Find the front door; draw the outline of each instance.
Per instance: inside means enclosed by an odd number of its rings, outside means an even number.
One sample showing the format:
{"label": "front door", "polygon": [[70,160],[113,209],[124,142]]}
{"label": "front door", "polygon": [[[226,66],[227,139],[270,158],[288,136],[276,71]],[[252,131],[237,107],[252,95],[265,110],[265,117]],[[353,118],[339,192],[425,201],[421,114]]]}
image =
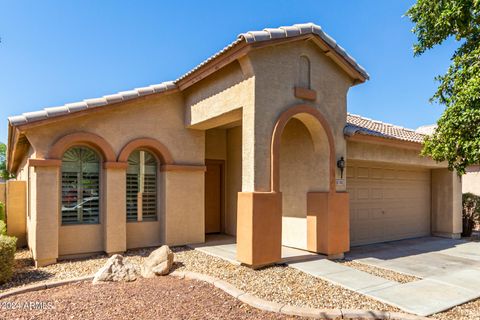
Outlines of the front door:
{"label": "front door", "polygon": [[220,233],[222,230],[223,196],[223,187],[224,165],[224,160],[206,160],[205,189],[205,233]]}

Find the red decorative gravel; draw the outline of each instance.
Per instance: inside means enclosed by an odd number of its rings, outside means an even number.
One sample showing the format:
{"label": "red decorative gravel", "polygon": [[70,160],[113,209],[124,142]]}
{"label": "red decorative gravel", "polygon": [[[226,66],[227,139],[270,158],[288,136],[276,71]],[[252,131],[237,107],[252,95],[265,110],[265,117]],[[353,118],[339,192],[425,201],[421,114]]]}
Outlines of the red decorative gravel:
{"label": "red decorative gravel", "polygon": [[167,276],[150,279],[140,279],[136,281],[127,283],[106,283],[94,285],[89,282],[82,282],[40,291],[36,291],[10,297],[0,300],[0,319],[126,319],[130,320],[135,319],[300,319],[296,317],[292,317],[258,310],[240,302],[222,291],[209,284],[193,280],[182,280]]}

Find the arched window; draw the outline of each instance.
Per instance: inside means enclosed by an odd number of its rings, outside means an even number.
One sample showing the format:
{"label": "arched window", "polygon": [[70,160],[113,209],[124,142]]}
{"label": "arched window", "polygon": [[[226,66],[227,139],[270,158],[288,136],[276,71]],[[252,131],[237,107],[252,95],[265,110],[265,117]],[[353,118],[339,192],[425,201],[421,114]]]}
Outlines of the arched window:
{"label": "arched window", "polygon": [[126,205],[127,221],[151,221],[157,219],[157,160],[151,153],[141,150],[136,150],[129,155],[126,182]]}
{"label": "arched window", "polygon": [[311,71],[310,60],[305,56],[300,56],[299,63],[299,71],[298,86],[304,88],[310,89],[311,81]]}
{"label": "arched window", "polygon": [[70,224],[92,224],[99,223],[99,182],[100,160],[96,152],[89,148],[77,146],[69,149],[64,153],[62,161],[62,205],[61,212],[63,225]]}

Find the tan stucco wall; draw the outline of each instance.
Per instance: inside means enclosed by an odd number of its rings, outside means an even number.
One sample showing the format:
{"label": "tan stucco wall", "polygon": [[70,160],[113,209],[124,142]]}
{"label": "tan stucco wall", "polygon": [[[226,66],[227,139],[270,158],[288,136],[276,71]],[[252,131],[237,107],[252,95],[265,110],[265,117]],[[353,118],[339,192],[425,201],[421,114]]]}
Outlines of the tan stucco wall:
{"label": "tan stucco wall", "polygon": [[[58,168],[50,167],[37,167],[34,171],[34,178],[31,182],[31,195],[32,197],[30,205],[31,217],[31,228],[29,228],[29,245],[37,266],[45,265],[50,263],[54,263],[58,257],[59,247],[59,225],[60,193],[58,181],[59,181],[59,172]],[[80,242],[84,235],[78,234],[76,242]],[[34,233],[30,237],[30,232]]]}
{"label": "tan stucco wall", "polygon": [[62,226],[60,221],[58,241],[59,248],[58,249],[58,255],[61,256],[73,255],[89,253],[102,252],[104,251],[104,247],[103,236],[104,232],[102,224],[88,225],[74,225]]}
{"label": "tan stucco wall", "polygon": [[[29,158],[34,156],[34,150],[30,146],[26,156],[22,160],[19,166],[19,168],[16,174],[16,180],[25,182],[25,220],[23,228],[26,229],[21,233],[24,233],[24,240],[17,242],[17,245],[22,246],[29,245],[29,241],[31,228],[31,221],[29,213],[31,200],[29,180],[29,172],[28,161]],[[6,202],[6,198],[4,202]]]}
{"label": "tan stucco wall", "polygon": [[204,158],[204,131],[185,129],[183,100],[181,94],[171,94],[169,95],[151,96],[127,102],[120,106],[78,118],[64,120],[28,130],[26,135],[35,151],[37,159],[46,157],[49,149],[59,138],[67,134],[80,131],[84,131],[96,134],[108,141],[117,155],[126,144],[133,139],[146,137],[156,139],[165,145],[170,151],[175,162],[187,164],[203,164]]}
{"label": "tan stucco wall", "polygon": [[165,173],[165,233],[165,243],[169,245],[180,245],[188,243],[199,243],[204,242],[205,235],[204,230],[204,171],[198,171],[190,172],[186,171],[169,171]]}
{"label": "tan stucco wall", "polygon": [[226,160],[227,156],[227,134],[226,129],[212,129],[205,131],[205,158],[208,159]]}
{"label": "tan stucco wall", "polygon": [[444,169],[434,169],[432,172],[432,233],[435,235],[453,237],[458,237],[462,230],[462,185],[461,178],[454,172]]}
{"label": "tan stucco wall", "polygon": [[282,220],[282,244],[287,246],[299,248],[303,249],[307,249],[307,224],[306,220],[307,214],[307,193],[314,191],[328,191],[329,187],[329,165],[328,161],[329,157],[329,148],[327,139],[324,132],[318,144],[315,149],[310,133],[304,124],[299,120],[295,119],[291,119],[287,124],[282,135],[280,151],[280,190],[282,193],[282,211],[283,215]]}
{"label": "tan stucco wall", "polygon": [[242,127],[238,126],[227,130],[227,165],[226,202],[225,233],[232,235],[236,235],[237,229],[237,202],[238,192],[241,192],[242,184]]}
{"label": "tan stucco wall", "polygon": [[244,74],[238,62],[234,62],[217,72],[213,76],[205,79],[197,83],[184,91],[185,103],[185,122],[188,127],[205,130],[241,120],[242,113],[241,112],[242,108],[249,108],[253,107],[254,85],[255,83],[254,78]]}
{"label": "tan stucco wall", "polygon": [[[127,232],[126,225],[126,169],[111,168],[103,170],[104,177],[104,181],[102,185],[103,189],[102,205],[103,207],[103,237],[104,251],[110,254],[113,253],[124,252],[127,247],[126,236]],[[148,235],[153,237],[153,233]]]}
{"label": "tan stucco wall", "polygon": [[462,176],[462,192],[465,193],[472,193],[478,196],[480,196],[480,172],[467,172],[466,174]]}
{"label": "tan stucco wall", "polygon": [[[243,147],[244,151],[243,164],[243,191],[270,191],[270,146],[273,128],[281,113],[296,104],[306,102],[294,96],[294,87],[297,83],[299,68],[299,60],[301,55],[307,56],[311,63],[311,88],[317,92],[317,98],[315,102],[308,103],[321,112],[329,124],[332,130],[336,152],[336,158],[345,157],[346,147],[343,131],[346,120],[346,94],[353,81],[342,70],[320,51],[316,45],[308,41],[278,45],[264,48],[251,52],[249,55],[255,76],[255,109],[243,109]],[[345,186],[337,186],[338,191],[344,190]]]}
{"label": "tan stucco wall", "polygon": [[355,141],[347,141],[347,160],[354,160],[369,161],[382,162],[392,164],[410,165],[421,166],[432,168],[446,168],[446,163],[438,163],[426,157],[423,157],[419,154],[420,150],[416,150],[399,147],[370,143],[364,143]]}
{"label": "tan stucco wall", "polygon": [[1,201],[4,205],[5,204],[6,196],[6,183],[0,183],[0,203]]}
{"label": "tan stucco wall", "polygon": [[29,147],[29,149],[26,155],[22,160],[20,164],[16,173],[16,180],[27,181],[28,177],[28,159],[33,157],[35,156],[33,147]]}
{"label": "tan stucco wall", "polygon": [[158,246],[163,243],[163,231],[161,228],[161,221],[144,221],[140,222],[126,222],[126,241],[127,249],[137,248]]}
{"label": "tan stucco wall", "polygon": [[22,247],[27,244],[26,231],[26,182],[23,181],[7,180],[6,191],[7,200],[6,207],[6,215],[7,233],[8,235],[17,237],[17,246]]}
{"label": "tan stucco wall", "polygon": [[36,243],[36,239],[35,220],[37,215],[35,202],[36,196],[36,190],[37,179],[35,171],[33,167],[28,168],[29,176],[27,183],[27,243],[29,248],[33,251]]}

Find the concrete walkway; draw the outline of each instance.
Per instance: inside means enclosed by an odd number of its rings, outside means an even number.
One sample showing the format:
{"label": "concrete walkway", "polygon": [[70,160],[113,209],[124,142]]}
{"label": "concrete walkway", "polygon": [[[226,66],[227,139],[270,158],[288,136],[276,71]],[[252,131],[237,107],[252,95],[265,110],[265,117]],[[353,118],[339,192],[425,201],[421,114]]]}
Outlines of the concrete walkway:
{"label": "concrete walkway", "polygon": [[[228,261],[233,264],[240,265],[240,262],[236,260],[236,237],[220,234],[218,235],[207,235],[205,243],[187,245],[191,248],[212,256]],[[282,259],[281,263],[284,263],[296,261],[303,261],[311,259],[316,259],[320,255],[302,250],[282,246]]]}
{"label": "concrete walkway", "polygon": [[[395,306],[404,311],[422,316],[426,316],[446,310],[458,305],[480,297],[480,243],[430,237],[422,238],[352,248],[351,252],[346,255],[347,259],[374,266],[418,277],[420,280],[404,284],[389,280],[328,260],[323,256],[296,249],[282,247],[282,253],[283,263],[311,275],[365,295],[390,305]],[[195,249],[231,262],[237,265],[241,264],[236,260],[236,246],[234,237],[218,236],[208,238],[206,244],[190,245]]]}

